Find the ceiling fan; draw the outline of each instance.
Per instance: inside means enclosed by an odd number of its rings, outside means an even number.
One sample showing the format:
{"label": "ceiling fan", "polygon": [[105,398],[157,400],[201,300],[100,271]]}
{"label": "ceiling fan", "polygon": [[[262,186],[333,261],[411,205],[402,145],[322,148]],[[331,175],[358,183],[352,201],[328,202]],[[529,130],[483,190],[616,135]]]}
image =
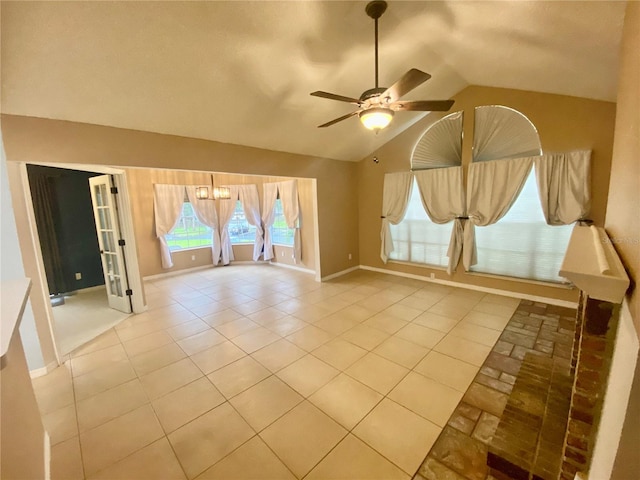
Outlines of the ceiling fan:
{"label": "ceiling fan", "polygon": [[358,114],[361,121],[366,128],[377,131],[387,126],[391,121],[395,111],[448,111],[453,104],[454,100],[445,100],[399,101],[401,97],[431,78],[429,74],[413,68],[407,72],[389,88],[379,87],[378,80],[378,20],[387,9],[387,2],[383,0],[375,0],[368,3],[365,9],[368,16],[374,19],[375,25],[375,88],[364,91],[359,99],[344,96],[321,91],[315,91],[309,95],[355,104],[359,106],[357,110],[321,125],[317,128],[328,127]]}

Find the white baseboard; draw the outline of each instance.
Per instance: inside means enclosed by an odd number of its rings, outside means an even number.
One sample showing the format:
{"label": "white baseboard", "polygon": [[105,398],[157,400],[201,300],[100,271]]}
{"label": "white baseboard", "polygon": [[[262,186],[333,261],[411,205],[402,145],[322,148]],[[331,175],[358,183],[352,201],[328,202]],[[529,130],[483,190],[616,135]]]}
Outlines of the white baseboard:
{"label": "white baseboard", "polygon": [[93,291],[102,290],[106,290],[106,284],[101,284],[103,285],[99,285],[85,288],[76,290],[75,292],[79,294],[93,292]]}
{"label": "white baseboard", "polygon": [[216,267],[213,265],[204,265],[206,266],[201,266],[184,269],[157,274],[142,277],[144,281],[149,281],[161,279],[174,276],[206,269],[212,268]]}
{"label": "white baseboard", "polygon": [[[210,265],[196,267],[152,275],[143,277],[143,281],[151,281],[194,272],[201,270],[215,268],[223,268],[222,263],[216,266]],[[271,265],[296,270],[301,272],[315,274],[314,270],[309,269],[299,266],[267,261],[262,260],[256,261],[249,260],[245,261],[233,261],[227,266],[240,265]]]}
{"label": "white baseboard", "polygon": [[287,264],[275,262],[270,261],[269,264],[275,266],[299,271],[305,273],[313,274],[317,273],[314,270],[294,265]]}
{"label": "white baseboard", "polygon": [[360,265],[360,269],[398,276],[422,281],[450,286],[458,288],[462,288],[515,298],[522,299],[570,308],[577,308],[577,302],[568,301],[516,292],[468,284],[440,279],[433,279],[426,277],[408,273],[389,270],[370,266]]}
{"label": "white baseboard", "polygon": [[44,476],[44,480],[51,480],[51,447],[50,438],[48,433],[45,429],[44,434]]}
{"label": "white baseboard", "polygon": [[52,362],[47,365],[43,367],[29,371],[30,377],[32,379],[40,377],[46,375],[59,366],[60,365],[56,362]]}
{"label": "white baseboard", "polygon": [[322,277],[321,281],[326,281],[331,280],[335,278],[337,278],[362,268],[361,266],[355,266],[348,269],[331,274],[324,277]]}

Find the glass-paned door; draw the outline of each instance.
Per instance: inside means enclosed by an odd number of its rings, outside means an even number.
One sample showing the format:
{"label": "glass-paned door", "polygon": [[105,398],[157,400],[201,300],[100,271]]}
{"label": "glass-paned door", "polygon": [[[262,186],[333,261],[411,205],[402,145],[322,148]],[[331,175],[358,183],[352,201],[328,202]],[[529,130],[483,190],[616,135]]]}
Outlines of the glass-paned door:
{"label": "glass-paned door", "polygon": [[109,307],[127,313],[132,312],[129,297],[125,294],[128,287],[126,279],[124,261],[122,249],[118,243],[120,236],[118,229],[117,213],[115,209],[115,199],[111,191],[110,179],[108,175],[93,177],[89,179],[93,208],[105,282]]}

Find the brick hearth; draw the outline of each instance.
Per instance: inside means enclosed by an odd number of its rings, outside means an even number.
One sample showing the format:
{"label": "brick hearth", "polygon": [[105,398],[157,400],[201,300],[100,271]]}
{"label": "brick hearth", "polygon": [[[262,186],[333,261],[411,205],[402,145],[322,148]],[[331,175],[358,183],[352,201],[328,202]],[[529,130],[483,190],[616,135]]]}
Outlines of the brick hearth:
{"label": "brick hearth", "polygon": [[487,462],[489,444],[497,429],[525,357],[527,353],[554,360],[566,374],[570,369],[575,328],[576,310],[523,300],[514,314],[477,375],[413,479],[420,480],[480,480],[496,478],[489,474]]}

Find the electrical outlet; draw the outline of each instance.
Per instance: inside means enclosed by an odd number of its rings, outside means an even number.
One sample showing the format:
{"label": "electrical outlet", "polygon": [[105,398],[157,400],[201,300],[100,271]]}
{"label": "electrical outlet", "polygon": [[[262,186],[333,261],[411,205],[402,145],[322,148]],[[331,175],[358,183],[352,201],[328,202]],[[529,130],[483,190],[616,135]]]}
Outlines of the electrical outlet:
{"label": "electrical outlet", "polygon": [[430,279],[435,279],[435,273],[430,273]]}
{"label": "electrical outlet", "polygon": [[194,255],[192,255],[191,258],[192,261],[195,261],[196,260],[196,256]]}
{"label": "electrical outlet", "polygon": [[82,274],[80,272],[76,272],[78,273],[75,273],[75,279],[77,280],[81,280],[82,278]]}
{"label": "electrical outlet", "polygon": [[352,255],[350,252],[348,255],[348,260],[352,260]]}
{"label": "electrical outlet", "polygon": [[281,253],[282,258],[283,256],[284,258],[285,253],[283,250]]}

